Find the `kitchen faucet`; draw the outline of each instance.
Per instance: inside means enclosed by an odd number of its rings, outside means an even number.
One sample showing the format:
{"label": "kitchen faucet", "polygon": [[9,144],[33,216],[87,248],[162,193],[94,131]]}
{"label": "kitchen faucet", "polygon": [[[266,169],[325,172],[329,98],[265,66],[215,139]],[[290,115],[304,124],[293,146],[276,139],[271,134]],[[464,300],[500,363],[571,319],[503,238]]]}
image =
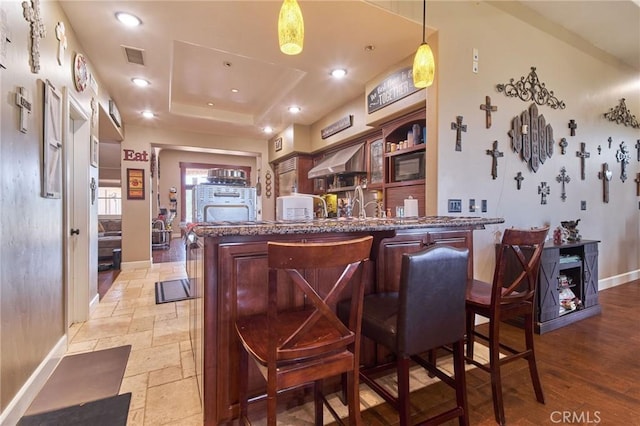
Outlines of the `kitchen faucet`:
{"label": "kitchen faucet", "polygon": [[358,218],[362,219],[366,218],[366,214],[365,207],[363,190],[361,185],[357,185],[354,190],[354,200],[353,204],[358,203],[359,207]]}

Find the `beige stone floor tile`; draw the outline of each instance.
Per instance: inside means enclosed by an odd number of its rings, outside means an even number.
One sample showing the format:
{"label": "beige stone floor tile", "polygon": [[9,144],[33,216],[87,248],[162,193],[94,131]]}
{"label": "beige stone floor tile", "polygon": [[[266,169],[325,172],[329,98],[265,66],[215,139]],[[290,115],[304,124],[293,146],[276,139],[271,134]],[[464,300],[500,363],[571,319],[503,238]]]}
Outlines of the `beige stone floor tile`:
{"label": "beige stone floor tile", "polygon": [[118,281],[129,280],[143,278],[147,275],[147,270],[145,269],[136,269],[132,270],[122,270],[119,274],[117,278]]}
{"label": "beige stone floor tile", "polygon": [[176,309],[174,304],[170,303],[166,303],[157,305],[155,303],[152,305],[147,305],[136,308],[133,317],[136,318],[152,316],[157,316],[171,314],[175,317],[176,315]]}
{"label": "beige stone floor tile", "polygon": [[101,303],[96,306],[91,313],[90,316],[92,319],[101,318],[111,317],[118,304],[117,302],[104,302],[106,303]]}
{"label": "beige stone floor tile", "polygon": [[178,317],[165,320],[160,320],[158,316],[156,318],[153,331],[153,345],[160,345],[168,343],[179,343],[184,340],[189,338],[189,326],[188,317]]}
{"label": "beige stone floor tile", "polygon": [[182,352],[187,351],[191,351],[192,349],[191,343],[190,339],[179,342],[181,343],[180,344],[180,351]]}
{"label": "beige stone floor tile", "polygon": [[95,350],[105,349],[125,345],[131,345],[133,350],[138,350],[148,348],[152,346],[153,332],[150,330],[134,333],[128,333],[121,336],[116,336],[100,339],[98,341]]}
{"label": "beige stone floor tile", "polygon": [[140,350],[131,351],[125,372],[125,377],[170,367],[181,367],[181,360],[178,343],[160,346],[153,346],[149,348],[145,348]]}
{"label": "beige stone floor tile", "polygon": [[186,378],[189,377],[195,376],[195,365],[193,353],[191,350],[181,352],[182,372],[182,377]]}
{"label": "beige stone floor tile", "polygon": [[69,328],[67,334],[68,340],[71,341],[75,336],[80,329],[83,323],[73,323]]}
{"label": "beige stone floor tile", "polygon": [[153,330],[155,319],[152,315],[147,317],[143,317],[133,318],[129,327],[128,333],[132,333],[149,330]]}
{"label": "beige stone floor tile", "polygon": [[72,343],[123,335],[127,333],[131,319],[131,316],[125,315],[115,317],[91,319],[85,322],[74,337]]}
{"label": "beige stone floor tile", "polygon": [[93,351],[98,341],[99,340],[88,340],[83,342],[71,343],[69,344],[66,352],[67,354],[78,353]]}
{"label": "beige stone floor tile", "polygon": [[195,378],[189,378],[149,388],[147,392],[147,403],[145,409],[145,425],[183,425],[182,420],[190,418],[201,412],[197,387]]}
{"label": "beige stone floor tile", "polygon": [[131,287],[128,286],[114,290],[112,289],[104,296],[103,301],[106,302],[116,301],[121,302],[123,301],[134,300],[141,297],[141,288]]}
{"label": "beige stone floor tile", "polygon": [[169,367],[162,369],[149,372],[149,382],[148,387],[158,386],[164,384],[180,380],[184,378],[182,372],[182,367]]}
{"label": "beige stone floor tile", "polygon": [[127,420],[127,426],[144,426],[144,408],[140,408],[142,409],[132,410],[130,408]]}
{"label": "beige stone floor tile", "polygon": [[130,406],[130,411],[133,410],[144,409],[146,403],[146,399],[149,380],[149,375],[146,373],[123,378],[120,388],[120,394],[131,392],[132,394]]}
{"label": "beige stone floor tile", "polygon": [[120,301],[117,306],[116,311],[126,309],[133,309],[145,306],[151,306],[155,305],[155,299],[147,297],[138,296],[138,297]]}

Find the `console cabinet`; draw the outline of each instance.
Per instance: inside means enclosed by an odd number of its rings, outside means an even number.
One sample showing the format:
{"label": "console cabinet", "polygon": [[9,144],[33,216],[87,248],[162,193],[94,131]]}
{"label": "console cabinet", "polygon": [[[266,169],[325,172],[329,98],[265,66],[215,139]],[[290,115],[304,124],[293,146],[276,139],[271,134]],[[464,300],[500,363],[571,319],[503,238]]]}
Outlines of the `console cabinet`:
{"label": "console cabinet", "polygon": [[537,296],[537,311],[535,329],[537,333],[542,334],[556,329],[577,321],[601,313],[601,308],[598,302],[598,241],[588,240],[573,242],[556,245],[550,242],[545,245],[542,255]]}

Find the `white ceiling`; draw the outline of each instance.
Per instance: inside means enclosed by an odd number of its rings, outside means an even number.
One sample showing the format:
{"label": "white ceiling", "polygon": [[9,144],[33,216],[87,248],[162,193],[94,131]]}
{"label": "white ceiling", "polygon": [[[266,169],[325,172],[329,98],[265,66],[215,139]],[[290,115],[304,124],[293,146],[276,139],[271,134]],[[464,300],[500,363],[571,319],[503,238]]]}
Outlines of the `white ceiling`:
{"label": "white ceiling", "polygon": [[[260,129],[267,124],[279,132],[293,122],[309,125],[341,105],[363,94],[366,83],[393,64],[413,54],[422,37],[421,25],[363,1],[323,1],[299,0],[305,20],[305,43],[303,52],[296,56],[286,56],[279,51],[276,31],[280,0],[226,1],[73,1],[60,2],[91,63],[91,69],[116,103],[125,124],[146,125],[208,133],[267,139]],[[491,4],[530,22],[536,19],[540,28],[551,29],[592,46],[640,71],[640,7],[637,0],[614,1],[496,1]],[[124,28],[113,18],[116,11],[128,11],[142,19],[143,25],[134,29]],[[124,46],[143,50],[144,66],[127,63]],[[346,79],[333,82],[328,73],[334,67],[345,67],[349,69]],[[131,84],[131,77],[143,77],[151,81],[151,86],[143,90]],[[417,0],[413,9],[404,4],[402,9],[421,18],[422,2]],[[153,109],[158,117],[146,122],[139,113],[145,109]],[[302,107],[302,113],[292,117],[285,109],[293,103]],[[368,44],[376,47],[371,52],[364,49]]]}

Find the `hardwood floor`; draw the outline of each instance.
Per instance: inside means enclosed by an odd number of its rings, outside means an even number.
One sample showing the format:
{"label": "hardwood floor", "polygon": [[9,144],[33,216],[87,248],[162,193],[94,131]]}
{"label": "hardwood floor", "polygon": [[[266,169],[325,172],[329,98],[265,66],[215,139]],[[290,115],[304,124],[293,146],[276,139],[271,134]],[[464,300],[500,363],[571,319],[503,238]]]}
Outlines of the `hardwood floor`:
{"label": "hardwood floor", "polygon": [[[182,238],[178,237],[172,239],[170,243],[170,247],[166,249],[152,249],[153,264],[171,262],[184,262],[186,257],[185,247]],[[103,298],[120,272],[120,270],[110,269],[98,272],[98,287],[99,301]]]}
{"label": "hardwood floor", "polygon": [[[518,360],[503,367],[502,374],[505,414],[508,425],[600,424],[605,425],[640,425],[640,335],[638,331],[640,324],[640,279],[599,292],[599,299],[602,306],[602,314],[535,337],[536,358],[545,396],[545,404],[539,404],[536,400],[525,360]],[[476,367],[467,373],[468,399],[471,425],[495,425],[489,375]],[[455,397],[449,388],[439,383],[411,395],[416,415],[414,421],[421,419],[418,413],[452,406]],[[387,404],[363,411],[363,424],[368,425],[398,425],[397,414]],[[513,345],[522,343],[521,331],[513,326],[505,324],[501,330],[504,340]],[[446,424],[457,425],[453,421]]]}

